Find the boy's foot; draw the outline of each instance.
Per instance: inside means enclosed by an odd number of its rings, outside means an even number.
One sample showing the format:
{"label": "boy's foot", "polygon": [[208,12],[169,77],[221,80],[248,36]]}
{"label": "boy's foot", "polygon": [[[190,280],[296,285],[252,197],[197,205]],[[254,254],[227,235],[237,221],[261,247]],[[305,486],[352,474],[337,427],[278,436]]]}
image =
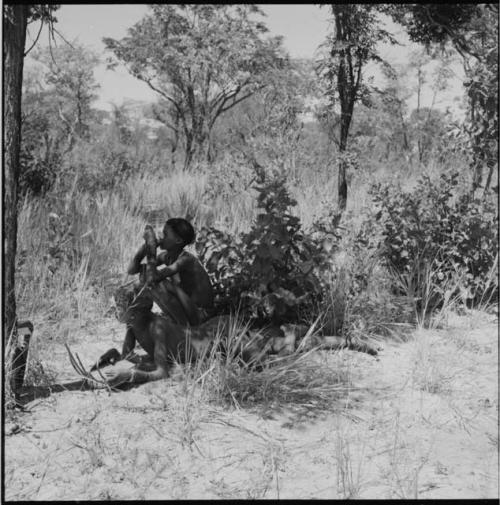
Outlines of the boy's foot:
{"label": "boy's foot", "polygon": [[152,259],[156,259],[157,242],[155,233],[151,225],[146,225],[143,237],[145,241],[146,252],[146,256],[148,260]]}

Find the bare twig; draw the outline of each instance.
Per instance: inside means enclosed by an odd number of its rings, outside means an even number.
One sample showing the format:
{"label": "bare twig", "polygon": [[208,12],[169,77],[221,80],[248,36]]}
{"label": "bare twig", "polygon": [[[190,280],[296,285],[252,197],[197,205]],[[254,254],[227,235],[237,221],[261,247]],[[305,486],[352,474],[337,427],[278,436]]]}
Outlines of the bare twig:
{"label": "bare twig", "polygon": [[40,27],[37,35],[33,43],[28,50],[24,52],[24,56],[27,56],[29,53],[33,48],[35,46],[39,39],[44,25],[44,21],[42,19],[40,22]]}

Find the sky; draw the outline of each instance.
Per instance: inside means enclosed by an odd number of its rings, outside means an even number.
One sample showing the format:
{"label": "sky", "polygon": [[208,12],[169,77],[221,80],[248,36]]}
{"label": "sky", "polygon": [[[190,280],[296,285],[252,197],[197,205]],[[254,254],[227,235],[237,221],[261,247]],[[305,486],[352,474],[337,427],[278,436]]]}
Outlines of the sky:
{"label": "sky", "polygon": [[[95,50],[104,58],[110,55],[104,50],[103,37],[120,38],[126,35],[127,29],[140,20],[149,10],[145,4],[92,4],[69,5],[61,5],[56,14],[57,20],[56,29],[69,41],[77,40],[84,45]],[[327,8],[312,4],[266,4],[260,6],[266,15],[265,22],[272,35],[283,35],[284,45],[293,58],[311,58],[317,55],[318,46],[324,42],[329,30],[329,13]],[[155,101],[157,96],[146,84],[128,74],[124,67],[117,67],[115,71],[108,70],[104,63],[96,69],[95,76],[101,87],[95,107],[111,110],[111,103],[119,105],[126,99],[149,101]],[[388,26],[405,45],[397,47],[384,46],[380,48],[381,54],[394,64],[408,63],[412,51],[417,47],[408,41],[403,32],[389,21]],[[457,98],[463,95],[461,66],[455,66],[456,77],[451,79],[446,90],[438,96],[435,106],[444,109],[447,105],[456,108],[458,103]],[[39,26],[33,26],[29,31],[26,44],[28,48]],[[423,105],[430,105],[432,99],[430,90],[426,89],[423,96]],[[376,81],[381,77],[375,66],[368,68],[368,74],[372,74]],[[48,33],[43,31],[39,44],[47,46],[48,42]],[[415,107],[416,96],[410,99],[410,107]],[[59,39],[58,44],[64,43]]]}

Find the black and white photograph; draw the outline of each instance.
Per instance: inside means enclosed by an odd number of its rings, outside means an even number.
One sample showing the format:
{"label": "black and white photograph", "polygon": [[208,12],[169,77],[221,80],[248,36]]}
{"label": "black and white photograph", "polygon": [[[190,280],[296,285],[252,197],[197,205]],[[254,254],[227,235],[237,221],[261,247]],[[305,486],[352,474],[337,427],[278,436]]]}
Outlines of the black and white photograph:
{"label": "black and white photograph", "polygon": [[6,4],[3,8],[3,212],[2,501],[301,500],[478,500],[495,503],[499,500],[498,319],[499,285],[498,117],[499,3],[161,4]]}

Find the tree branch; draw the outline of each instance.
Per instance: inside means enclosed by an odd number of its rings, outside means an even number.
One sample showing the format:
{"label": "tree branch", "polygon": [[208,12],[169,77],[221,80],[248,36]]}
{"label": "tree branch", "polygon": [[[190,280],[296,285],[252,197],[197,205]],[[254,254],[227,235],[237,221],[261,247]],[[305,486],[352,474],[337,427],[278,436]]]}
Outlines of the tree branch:
{"label": "tree branch", "polygon": [[26,51],[24,53],[24,57],[26,57],[36,44],[38,41],[42,31],[44,25],[44,21],[42,20],[40,20],[40,27],[37,35],[33,43],[30,48]]}
{"label": "tree branch", "polygon": [[137,77],[141,80],[147,84],[151,89],[159,94],[168,101],[173,104],[180,114],[184,113],[183,112],[180,107],[178,103],[170,96],[154,85],[152,83],[149,79],[142,77]]}
{"label": "tree branch", "polygon": [[[219,115],[220,114],[228,110],[236,105],[256,92],[264,88],[265,86],[266,85],[261,85],[261,86],[252,91],[249,92],[245,95],[236,100],[232,103],[225,107],[221,107],[220,111]],[[237,95],[233,95],[233,97],[235,96]],[[224,105],[225,101],[222,105]]]}
{"label": "tree branch", "polygon": [[152,84],[151,81],[143,77],[139,79],[147,84],[154,91],[158,93],[168,101],[173,104],[177,111],[182,122],[184,130],[188,129],[184,111],[176,101],[170,96]]}

